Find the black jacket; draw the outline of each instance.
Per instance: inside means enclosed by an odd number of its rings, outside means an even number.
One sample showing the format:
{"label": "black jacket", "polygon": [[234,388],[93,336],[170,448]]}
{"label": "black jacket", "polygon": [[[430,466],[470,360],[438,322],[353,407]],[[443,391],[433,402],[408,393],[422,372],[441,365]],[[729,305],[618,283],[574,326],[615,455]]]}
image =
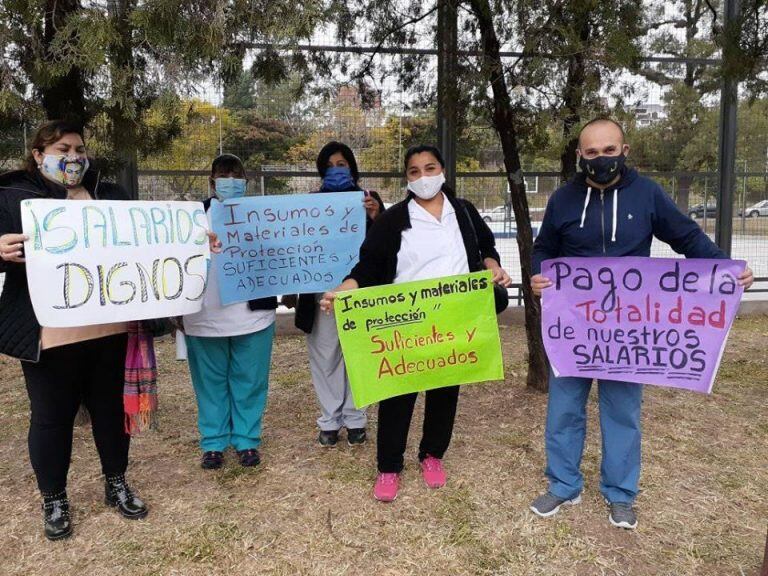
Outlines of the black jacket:
{"label": "black jacket", "polygon": [[[394,281],[397,268],[397,258],[401,245],[402,231],[411,228],[408,204],[413,198],[413,194],[409,194],[408,198],[391,207],[374,222],[360,250],[360,258],[348,277],[356,280],[360,287],[365,287],[389,284]],[[495,248],[495,240],[492,232],[477,210],[469,201],[446,194],[446,199],[453,205],[466,252],[470,273],[485,269],[483,259],[492,258],[500,263],[500,257]]]}
{"label": "black jacket", "polygon": [[[311,333],[313,327],[316,308],[315,294],[301,294],[298,298],[294,320],[295,326],[306,333]],[[369,193],[378,203],[381,214],[386,210],[384,204],[378,193],[374,191],[369,191]],[[366,215],[366,230],[369,231],[373,222],[371,218]]]}
{"label": "black jacket", "polygon": [[[40,326],[34,314],[29,292],[24,264],[0,261],[0,273],[5,272],[5,279],[0,300],[0,353],[24,360],[38,361],[40,352]],[[38,172],[30,173],[24,170],[17,170],[0,174],[0,235],[12,233],[22,233],[22,228],[20,204],[23,200],[37,198],[64,199],[68,196],[66,188],[49,181]],[[118,185],[100,181],[98,172],[89,169],[84,178],[83,185],[94,199],[115,200],[128,200],[129,196],[125,190]]]}
{"label": "black jacket", "polygon": [[[278,305],[276,297],[267,297],[265,298],[249,300],[248,302],[248,306],[251,311],[262,310],[272,310],[276,309]],[[203,203],[205,211],[208,212],[213,198],[211,197],[204,200]]]}

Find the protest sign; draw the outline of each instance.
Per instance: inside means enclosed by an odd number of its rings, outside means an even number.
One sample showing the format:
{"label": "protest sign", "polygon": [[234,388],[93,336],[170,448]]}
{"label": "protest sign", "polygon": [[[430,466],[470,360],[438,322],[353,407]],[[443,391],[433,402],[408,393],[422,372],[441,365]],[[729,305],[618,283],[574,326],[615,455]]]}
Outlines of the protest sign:
{"label": "protest sign", "polygon": [[738,308],[743,290],[736,280],[746,267],[745,261],[698,259],[664,259],[633,257],[616,258],[560,258],[543,262],[541,273],[554,283],[542,293],[542,329],[546,351],[556,375],[607,379],[687,389],[707,393],[711,391],[730,328]]}
{"label": "protest sign", "polygon": [[456,385],[503,379],[503,365],[490,271],[362,289],[337,293],[334,309],[340,340],[355,405],[359,408],[380,400],[412,392]]}
{"label": "protest sign", "polygon": [[29,238],[25,243],[26,270],[32,303],[39,324],[49,327],[69,327],[188,314],[200,310],[207,279],[208,246],[206,217],[202,202],[151,202],[33,199],[22,201],[21,208],[23,231]]}
{"label": "protest sign", "polygon": [[342,192],[244,198],[222,202],[214,200],[211,207],[212,228],[222,242],[222,251],[214,260],[222,305],[275,295],[322,292],[339,285],[358,260],[360,246],[365,236],[365,212],[363,204],[363,192]]}

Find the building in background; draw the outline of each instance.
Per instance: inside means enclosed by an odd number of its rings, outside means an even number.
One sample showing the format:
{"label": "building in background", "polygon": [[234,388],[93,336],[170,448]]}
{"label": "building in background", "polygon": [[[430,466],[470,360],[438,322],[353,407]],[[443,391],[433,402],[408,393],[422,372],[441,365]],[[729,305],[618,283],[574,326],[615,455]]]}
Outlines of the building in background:
{"label": "building in background", "polygon": [[636,124],[639,127],[646,127],[667,118],[666,108],[663,104],[655,103],[639,103],[630,107],[630,111],[635,114]]}

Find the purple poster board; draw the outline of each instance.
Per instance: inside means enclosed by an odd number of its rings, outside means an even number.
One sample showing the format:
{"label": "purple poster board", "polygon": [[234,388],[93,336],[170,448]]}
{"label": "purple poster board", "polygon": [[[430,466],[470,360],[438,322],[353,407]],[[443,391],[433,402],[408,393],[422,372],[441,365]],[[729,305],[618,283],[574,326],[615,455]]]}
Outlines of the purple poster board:
{"label": "purple poster board", "polygon": [[670,259],[635,257],[615,258],[558,258],[543,262],[541,273],[553,282],[542,294],[542,331],[546,350],[555,375],[615,380],[686,389],[710,394],[730,328],[744,290],[736,280],[746,267],[745,261],[701,259]]}

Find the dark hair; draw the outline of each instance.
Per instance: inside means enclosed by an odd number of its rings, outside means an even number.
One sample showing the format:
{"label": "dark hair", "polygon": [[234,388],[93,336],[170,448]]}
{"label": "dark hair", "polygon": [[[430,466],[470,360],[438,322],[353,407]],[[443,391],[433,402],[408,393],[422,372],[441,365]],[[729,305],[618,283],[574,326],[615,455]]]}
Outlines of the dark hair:
{"label": "dark hair", "polygon": [[240,172],[245,176],[246,172],[241,159],[235,155],[226,153],[218,156],[213,160],[211,167],[211,176],[213,176],[217,173],[225,173]]}
{"label": "dark hair", "polygon": [[76,134],[84,139],[84,131],[82,125],[67,121],[61,120],[52,120],[41,125],[37,130],[32,140],[28,154],[24,162],[24,168],[29,172],[33,172],[37,171],[37,163],[33,155],[33,151],[36,150],[42,153],[45,148],[50,145],[55,143],[68,134]]}
{"label": "dark hair", "polygon": [[[409,147],[405,154],[404,161],[404,167],[407,172],[408,163],[411,157],[417,154],[425,153],[429,153],[435,157],[443,169],[445,168],[445,162],[441,152],[436,146],[424,144]],[[446,184],[444,183],[441,190],[447,195],[455,198],[456,194],[454,190]]]}
{"label": "dark hair", "polygon": [[342,155],[349,165],[350,171],[353,181],[357,184],[360,178],[358,166],[353,152],[349,146],[337,141],[330,141],[320,150],[316,162],[317,171],[322,179],[325,175],[330,157],[337,153]]}
{"label": "dark hair", "polygon": [[589,127],[596,124],[604,123],[608,123],[613,125],[618,128],[621,134],[622,139],[622,143],[624,143],[626,139],[626,134],[624,129],[622,125],[617,121],[609,117],[602,116],[598,116],[590,120],[580,128],[578,135],[579,147],[582,133]]}
{"label": "dark hair", "polygon": [[409,147],[405,154],[404,161],[404,168],[407,170],[409,160],[414,155],[422,153],[430,153],[435,157],[443,168],[445,168],[445,162],[439,149],[432,145],[422,144]]}

